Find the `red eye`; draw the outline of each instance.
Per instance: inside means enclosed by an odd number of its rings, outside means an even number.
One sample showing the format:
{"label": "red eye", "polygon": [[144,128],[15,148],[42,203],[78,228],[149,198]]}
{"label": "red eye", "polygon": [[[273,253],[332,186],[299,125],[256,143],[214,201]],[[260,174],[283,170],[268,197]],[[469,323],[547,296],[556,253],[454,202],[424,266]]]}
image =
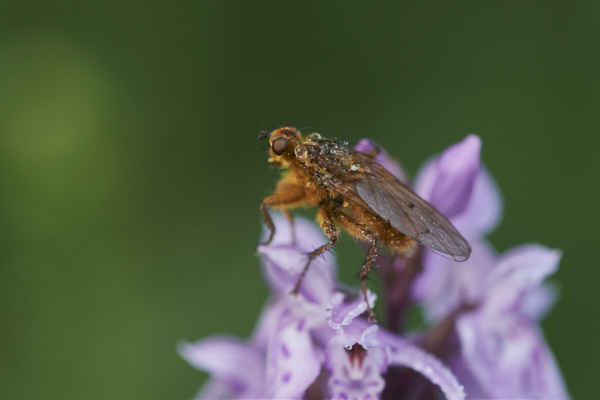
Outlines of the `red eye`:
{"label": "red eye", "polygon": [[272,149],[275,154],[280,156],[281,155],[288,149],[289,144],[289,140],[283,137],[282,137],[275,139],[272,144]]}

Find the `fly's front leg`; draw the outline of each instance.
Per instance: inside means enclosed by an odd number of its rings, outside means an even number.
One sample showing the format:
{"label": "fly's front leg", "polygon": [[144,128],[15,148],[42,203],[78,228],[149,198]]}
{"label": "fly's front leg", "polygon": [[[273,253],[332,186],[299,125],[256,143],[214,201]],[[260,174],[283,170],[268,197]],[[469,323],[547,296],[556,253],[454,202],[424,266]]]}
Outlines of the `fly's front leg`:
{"label": "fly's front leg", "polygon": [[275,227],[269,214],[266,208],[271,208],[275,207],[283,209],[286,216],[291,215],[286,209],[288,208],[292,208],[302,201],[305,195],[305,191],[300,185],[274,194],[264,199],[261,205],[261,212],[266,225],[270,232],[268,239],[261,244],[268,245],[273,239],[275,232]]}
{"label": "fly's front leg", "polygon": [[302,272],[301,273],[295,286],[291,293],[295,295],[298,294],[301,284],[307,272],[312,261],[317,257],[330,249],[334,246],[338,239],[339,232],[334,222],[332,210],[329,207],[320,205],[317,214],[317,220],[322,229],[329,239],[329,242],[312,251],[308,256],[309,258]]}

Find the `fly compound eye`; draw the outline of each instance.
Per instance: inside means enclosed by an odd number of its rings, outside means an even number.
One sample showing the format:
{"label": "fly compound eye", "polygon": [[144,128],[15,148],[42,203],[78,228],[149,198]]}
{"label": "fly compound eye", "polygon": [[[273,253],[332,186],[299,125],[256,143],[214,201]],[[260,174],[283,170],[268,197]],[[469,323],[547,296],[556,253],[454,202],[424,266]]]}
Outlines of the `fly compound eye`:
{"label": "fly compound eye", "polygon": [[272,149],[275,154],[279,156],[280,156],[287,150],[289,145],[289,141],[287,138],[281,137],[276,139],[275,139],[272,144]]}

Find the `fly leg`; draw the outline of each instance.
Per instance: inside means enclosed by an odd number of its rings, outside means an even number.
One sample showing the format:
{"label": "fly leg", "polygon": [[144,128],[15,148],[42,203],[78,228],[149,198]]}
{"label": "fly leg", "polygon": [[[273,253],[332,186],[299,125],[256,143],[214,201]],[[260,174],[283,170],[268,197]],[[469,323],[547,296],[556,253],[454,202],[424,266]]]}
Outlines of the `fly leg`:
{"label": "fly leg", "polygon": [[[270,232],[268,239],[261,244],[268,245],[273,239],[275,232],[275,227],[269,214],[267,208],[277,207],[283,209],[286,216],[289,221],[291,214],[285,209],[294,207],[301,203],[305,195],[304,189],[300,186],[295,186],[284,191],[278,192],[264,199],[260,206],[261,208],[262,215],[266,225]],[[294,237],[293,232],[291,237]]]}
{"label": "fly leg", "polygon": [[369,322],[375,323],[377,322],[376,317],[369,303],[367,295],[367,277],[373,263],[377,255],[378,237],[377,233],[372,232],[367,226],[359,223],[353,218],[344,212],[338,211],[335,215],[335,221],[345,228],[351,235],[361,240],[370,244],[370,248],[365,261],[360,272],[360,276],[362,292],[367,308]]}
{"label": "fly leg", "polygon": [[302,282],[307,272],[312,261],[317,257],[330,249],[334,246],[338,239],[339,232],[335,225],[331,208],[326,206],[320,205],[317,214],[317,220],[325,234],[329,238],[329,242],[321,246],[308,254],[308,260],[296,283],[296,284],[291,294],[297,295],[299,291]]}
{"label": "fly leg", "polygon": [[369,304],[367,296],[367,285],[366,281],[368,273],[370,269],[371,265],[376,257],[377,243],[377,234],[373,234],[371,240],[371,247],[367,256],[367,258],[361,269],[360,276],[363,294],[369,316],[368,317],[369,322],[376,323],[377,321],[375,314]]}
{"label": "fly leg", "polygon": [[292,241],[292,245],[296,245],[296,239],[295,224],[293,214],[287,209],[282,210],[282,211],[284,215],[290,224]]}

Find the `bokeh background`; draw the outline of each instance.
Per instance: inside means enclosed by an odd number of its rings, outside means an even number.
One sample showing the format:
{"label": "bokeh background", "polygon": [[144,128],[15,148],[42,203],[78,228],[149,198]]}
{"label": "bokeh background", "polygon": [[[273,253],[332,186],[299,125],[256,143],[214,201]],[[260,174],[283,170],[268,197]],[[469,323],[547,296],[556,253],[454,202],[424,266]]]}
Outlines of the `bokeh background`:
{"label": "bokeh background", "polygon": [[[177,343],[219,333],[248,337],[267,294],[255,250],[262,227],[258,206],[279,175],[266,164],[265,144],[256,140],[259,131],[288,124],[355,142],[366,135],[385,146],[414,175],[424,160],[472,132],[483,139],[483,159],[501,187],[505,202],[503,221],[490,238],[500,252],[522,243],[537,242],[564,250],[561,268],[553,278],[562,295],[543,326],[574,398],[591,398],[600,391],[599,299],[599,199],[598,182],[600,139],[600,2],[584,2],[401,2],[385,5],[325,2],[9,1],[0,2],[0,369],[0,398],[91,399],[191,398],[207,376],[187,365],[176,353]],[[351,283],[362,257],[349,238],[337,248],[342,277]]]}

